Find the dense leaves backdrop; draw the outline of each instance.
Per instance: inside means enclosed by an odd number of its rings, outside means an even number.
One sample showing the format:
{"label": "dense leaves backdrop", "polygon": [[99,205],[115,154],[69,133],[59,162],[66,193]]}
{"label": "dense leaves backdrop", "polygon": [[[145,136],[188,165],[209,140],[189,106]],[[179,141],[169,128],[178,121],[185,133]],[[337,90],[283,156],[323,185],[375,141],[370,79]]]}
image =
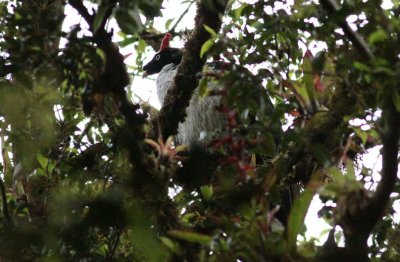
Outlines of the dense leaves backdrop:
{"label": "dense leaves backdrop", "polygon": [[[341,1],[332,0],[283,2],[266,0],[252,1],[205,0],[184,2],[197,7],[194,30],[176,30],[187,10],[166,22],[165,27],[173,36],[186,42],[184,56],[173,89],[168,95],[166,104],[159,112],[147,103],[133,103],[130,81],[135,77],[140,77],[143,60],[158,46],[165,32],[153,27],[154,18],[161,15],[162,0],[109,0],[87,1],[35,0],[23,1],[1,0],[0,5],[0,119],[1,171],[0,259],[6,261],[348,261],[399,261],[399,228],[393,207],[399,196],[399,185],[397,179],[400,112],[399,62],[400,2],[394,1]],[[172,140],[193,91],[199,85],[199,96],[221,96],[221,105],[216,109],[227,115],[226,129],[203,134],[212,139],[207,153],[202,150],[187,152],[184,147],[175,147]],[[318,214],[333,227],[326,242],[300,237],[305,235],[304,219],[313,196],[319,196],[324,205]],[[383,169],[378,172],[363,165],[364,154],[371,148],[381,149]],[[72,6],[82,17],[82,21],[66,33],[61,30],[66,5]],[[130,47],[136,62],[127,68],[120,47]],[[223,62],[219,70],[202,69],[206,61]],[[116,21],[121,31],[108,29],[110,21]],[[115,33],[123,40],[113,42]],[[208,88],[211,84],[220,86],[217,90]],[[66,45],[60,45],[60,39],[66,39]]]}

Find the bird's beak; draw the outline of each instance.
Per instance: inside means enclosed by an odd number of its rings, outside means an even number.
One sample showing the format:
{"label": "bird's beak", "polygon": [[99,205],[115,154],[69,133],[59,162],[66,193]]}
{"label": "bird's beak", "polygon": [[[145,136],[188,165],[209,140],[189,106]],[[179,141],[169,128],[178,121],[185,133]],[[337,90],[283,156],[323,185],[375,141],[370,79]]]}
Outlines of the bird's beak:
{"label": "bird's beak", "polygon": [[148,76],[149,75],[147,71],[145,71],[142,76],[144,78]]}

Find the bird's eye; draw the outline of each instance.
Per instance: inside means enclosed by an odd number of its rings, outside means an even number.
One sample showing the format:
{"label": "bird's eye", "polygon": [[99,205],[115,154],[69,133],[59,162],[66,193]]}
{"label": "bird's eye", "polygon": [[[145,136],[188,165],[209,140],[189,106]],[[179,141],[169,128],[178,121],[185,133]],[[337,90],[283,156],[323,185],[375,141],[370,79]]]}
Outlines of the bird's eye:
{"label": "bird's eye", "polygon": [[156,55],[155,59],[158,60],[160,59],[160,55],[158,55],[160,54]]}

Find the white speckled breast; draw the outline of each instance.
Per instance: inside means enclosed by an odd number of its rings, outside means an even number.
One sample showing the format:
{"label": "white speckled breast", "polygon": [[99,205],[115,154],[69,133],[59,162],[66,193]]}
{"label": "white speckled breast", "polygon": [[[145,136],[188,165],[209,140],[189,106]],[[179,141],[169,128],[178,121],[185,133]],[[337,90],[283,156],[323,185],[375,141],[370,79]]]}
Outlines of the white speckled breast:
{"label": "white speckled breast", "polygon": [[[200,137],[200,133],[204,131],[208,132],[212,132],[218,129],[221,130],[224,128],[226,121],[224,115],[214,109],[220,104],[220,98],[215,96],[211,97],[200,98],[198,94],[198,89],[195,90],[186,110],[187,115],[183,123],[180,123],[178,127],[178,132],[176,138],[176,142],[179,144],[183,144],[189,147],[193,147],[195,145],[202,145],[204,146],[211,141],[203,140],[199,141]],[[173,85],[174,77],[177,72],[178,66],[173,64],[168,64],[161,70],[157,79],[157,94],[161,104],[162,105],[167,92]]]}
{"label": "white speckled breast", "polygon": [[171,63],[163,67],[161,71],[160,71],[156,81],[157,89],[157,95],[160,102],[161,106],[163,105],[164,99],[169,89],[172,88],[174,82],[174,78],[177,72],[178,66],[174,64]]}

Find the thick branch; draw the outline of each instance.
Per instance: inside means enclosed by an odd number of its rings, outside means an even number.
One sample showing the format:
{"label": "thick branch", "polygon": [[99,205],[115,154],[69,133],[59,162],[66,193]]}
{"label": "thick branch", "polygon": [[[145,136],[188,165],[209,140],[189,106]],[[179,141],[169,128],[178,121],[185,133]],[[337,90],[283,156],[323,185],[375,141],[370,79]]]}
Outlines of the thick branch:
{"label": "thick branch", "polygon": [[[96,80],[96,87],[99,91],[113,94],[119,105],[119,110],[124,117],[126,122],[126,126],[120,129],[116,137],[117,143],[127,149],[129,153],[130,161],[133,167],[132,175],[128,181],[134,195],[151,203],[155,210],[164,210],[164,207],[169,204],[169,199],[167,193],[164,195],[160,194],[159,188],[165,188],[165,183],[158,182],[159,178],[151,173],[152,169],[151,163],[147,163],[147,159],[143,149],[143,144],[145,135],[144,126],[146,119],[146,115],[138,112],[139,106],[131,103],[126,93],[125,88],[129,83],[129,79],[123,57],[120,53],[118,48],[112,41],[112,34],[107,32],[104,27],[106,21],[109,17],[114,6],[110,6],[100,27],[94,33],[93,22],[94,15],[90,15],[87,10],[83,5],[81,0],[70,0],[70,4],[81,14],[88,23],[93,34],[93,40],[97,45],[105,54],[105,66],[100,78]],[[168,225],[176,227],[178,223],[177,215],[171,216],[163,219],[164,225],[168,219]],[[168,206],[170,210],[175,210],[173,206]],[[160,222],[160,229],[164,226]]]}
{"label": "thick branch", "polygon": [[186,114],[185,111],[194,90],[198,85],[198,80],[196,75],[202,68],[205,62],[205,58],[200,58],[200,51],[203,44],[210,38],[210,34],[205,30],[204,25],[211,27],[214,31],[218,32],[221,25],[221,17],[225,10],[228,0],[220,1],[215,0],[213,1],[201,1],[198,5],[197,14],[195,20],[196,27],[192,36],[186,43],[182,61],[176,76],[174,87],[169,90],[164,102],[163,108],[160,111],[158,119],[153,122],[153,137],[157,137],[158,123],[160,126],[162,137],[166,138],[176,133],[179,122],[183,121]]}
{"label": "thick branch", "polygon": [[[400,130],[399,122],[400,120],[400,114],[396,110],[391,97],[391,90],[386,87],[383,108],[383,118],[382,116],[383,129],[381,132],[382,146],[382,163],[383,167],[381,173],[381,179],[373,196],[370,198],[365,199],[366,203],[365,207],[361,208],[358,213],[352,214],[353,218],[345,220],[348,222],[347,228],[344,233],[346,238],[346,247],[350,250],[363,250],[360,252],[365,252],[364,256],[366,256],[367,239],[376,223],[381,219],[390,200],[390,196],[393,191],[397,179],[398,163],[398,158]],[[375,58],[375,57],[368,45],[360,35],[352,30],[345,20],[337,21],[343,30],[345,34],[355,47],[363,56],[367,62]],[[321,0],[321,3],[330,14],[335,14],[339,9],[335,0]]]}
{"label": "thick branch", "polygon": [[398,124],[400,120],[400,113],[396,111],[391,98],[390,91],[386,92],[385,103],[383,106],[383,111],[381,137],[383,146],[382,151],[382,161],[383,167],[381,173],[381,179],[375,192],[372,197],[368,197],[367,190],[352,191],[342,198],[342,202],[338,202],[337,209],[339,221],[337,222],[343,227],[345,238],[345,246],[348,251],[350,257],[355,254],[360,257],[359,261],[368,261],[368,247],[367,240],[372,231],[375,226],[383,216],[390,200],[390,196],[394,189],[397,180],[399,140],[400,136],[400,127]]}
{"label": "thick branch", "polygon": [[383,148],[382,149],[382,163],[381,180],[379,183],[375,193],[372,198],[369,207],[369,216],[368,214],[369,227],[364,229],[369,233],[377,222],[384,214],[390,199],[390,196],[394,189],[397,180],[398,164],[399,141],[400,135],[400,113],[397,112],[390,97],[387,107],[383,111],[383,115],[382,119],[383,125],[381,136]]}
{"label": "thick branch", "polygon": [[144,131],[143,126],[145,122],[145,116],[137,113],[138,106],[133,105],[129,100],[126,93],[125,88],[129,83],[129,79],[123,57],[120,53],[118,48],[112,41],[111,34],[106,31],[104,27],[105,21],[110,17],[113,6],[110,6],[102,23],[103,27],[98,28],[96,32],[94,32],[93,23],[93,16],[89,14],[86,8],[83,4],[81,0],[70,0],[70,3],[84,18],[88,22],[93,34],[93,40],[104,53],[105,55],[105,63],[104,70],[98,80],[97,78],[96,88],[104,92],[108,92],[113,93],[118,100],[120,112],[126,120],[128,129],[130,130],[129,138],[128,140],[132,143],[128,146],[131,152],[131,160],[134,164],[142,173],[146,173],[146,168],[143,162],[143,154],[138,152],[142,152],[142,144],[144,137]]}
{"label": "thick branch", "polygon": [[[79,12],[89,25],[90,29],[93,34],[93,40],[104,53],[106,58],[105,61],[105,66],[100,79],[97,80],[98,84],[97,88],[101,89],[102,91],[114,93],[120,101],[120,110],[121,112],[127,120],[127,122],[134,125],[139,123],[144,124],[144,118],[138,122],[138,118],[142,118],[136,112],[136,107],[131,104],[124,89],[129,83],[129,79],[123,57],[120,53],[118,48],[112,41],[112,34],[107,32],[104,27],[107,20],[111,15],[114,5],[110,5],[104,17],[100,27],[94,32],[93,24],[94,20],[94,15],[90,15],[87,9],[81,0],[70,0],[69,3],[73,7]],[[144,137],[144,135],[138,137]]]}
{"label": "thick branch", "polygon": [[[374,55],[365,41],[357,32],[353,31],[345,19],[341,20],[337,20],[337,22],[344,32],[348,39],[352,42],[355,47],[367,60],[374,59]],[[329,13],[334,15],[338,12],[339,8],[339,7],[335,0],[321,0],[322,5]]]}
{"label": "thick branch", "polygon": [[84,6],[82,1],[80,0],[69,0],[69,4],[77,10],[80,15],[82,15],[82,16],[89,25],[91,28],[93,24],[93,16],[89,14],[89,13],[86,7]]}
{"label": "thick branch", "polygon": [[2,207],[3,214],[5,218],[6,218],[9,223],[11,223],[11,217],[9,213],[7,201],[6,192],[5,186],[3,181],[0,177],[0,189],[1,193]]}

